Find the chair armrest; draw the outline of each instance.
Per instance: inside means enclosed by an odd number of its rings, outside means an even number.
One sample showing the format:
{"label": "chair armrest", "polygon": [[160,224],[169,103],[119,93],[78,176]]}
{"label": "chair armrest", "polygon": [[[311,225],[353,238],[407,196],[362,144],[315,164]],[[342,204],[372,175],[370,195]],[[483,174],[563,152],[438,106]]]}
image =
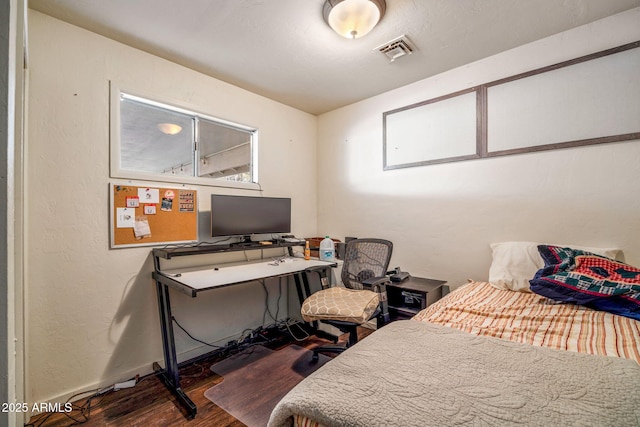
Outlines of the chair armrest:
{"label": "chair armrest", "polygon": [[365,288],[370,289],[378,293],[386,293],[386,284],[391,282],[388,276],[383,276],[381,277],[373,277],[363,281],[362,283]]}

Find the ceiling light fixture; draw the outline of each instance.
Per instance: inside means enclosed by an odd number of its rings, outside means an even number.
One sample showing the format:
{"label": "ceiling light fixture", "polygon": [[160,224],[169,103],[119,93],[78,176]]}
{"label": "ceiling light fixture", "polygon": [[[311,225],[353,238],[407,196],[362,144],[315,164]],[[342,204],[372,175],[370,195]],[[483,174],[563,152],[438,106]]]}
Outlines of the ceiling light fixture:
{"label": "ceiling light fixture", "polygon": [[174,135],[179,133],[182,129],[182,127],[176,124],[168,123],[161,123],[157,125],[159,130],[164,133],[168,135]]}
{"label": "ceiling light fixture", "polygon": [[362,37],[372,30],[383,17],[386,10],[386,4],[385,0],[326,0],[323,9],[323,17],[330,27],[340,35],[344,37],[353,39]]}

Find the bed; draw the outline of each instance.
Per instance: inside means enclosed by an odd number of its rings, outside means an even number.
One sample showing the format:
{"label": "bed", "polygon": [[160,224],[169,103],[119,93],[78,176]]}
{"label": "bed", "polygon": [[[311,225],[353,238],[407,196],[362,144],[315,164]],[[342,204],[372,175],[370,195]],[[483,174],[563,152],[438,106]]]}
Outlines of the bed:
{"label": "bed", "polygon": [[[619,298],[628,310],[640,288],[634,282],[640,274],[631,275],[633,268],[624,264],[599,264],[585,273],[579,269],[588,264],[585,257],[597,257],[598,261],[615,263],[612,252],[571,248],[564,246],[518,242],[515,247],[494,245],[490,282],[470,281],[408,320],[394,322],[376,331],[305,379],[280,401],[271,415],[269,426],[354,426],[557,425],[640,426],[640,321],[635,317],[592,308],[594,304],[567,302],[580,297],[566,295],[566,288],[577,288],[572,280],[589,278],[585,294],[593,296],[593,270],[604,277],[608,266],[626,277],[615,282],[625,291],[607,289],[609,299]],[[536,281],[552,280],[565,294],[553,298],[530,292]],[[542,256],[541,247],[554,251],[538,260],[532,248]],[[515,256],[524,246],[529,254]],[[614,281],[609,273],[607,284]],[[523,267],[528,262],[534,266]]]}

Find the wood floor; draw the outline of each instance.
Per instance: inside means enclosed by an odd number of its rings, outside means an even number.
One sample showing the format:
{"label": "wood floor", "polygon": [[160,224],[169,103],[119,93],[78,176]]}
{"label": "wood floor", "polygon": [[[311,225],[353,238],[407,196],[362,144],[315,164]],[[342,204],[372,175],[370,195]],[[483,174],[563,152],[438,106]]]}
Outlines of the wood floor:
{"label": "wood floor", "polygon": [[[85,406],[84,411],[77,409],[67,415],[61,413],[39,414],[31,418],[26,426],[41,427],[63,427],[80,424],[87,426],[160,426],[188,426],[192,427],[203,426],[221,427],[226,426],[241,427],[245,425],[237,420],[204,397],[205,391],[220,382],[222,378],[210,370],[211,365],[219,361],[221,357],[212,357],[197,362],[188,364],[180,369],[182,388],[198,408],[197,416],[191,420],[186,419],[183,411],[171,393],[154,374],[141,378],[135,387],[108,393],[93,399],[88,405],[85,397],[73,402],[77,405]],[[296,344],[309,349],[329,342],[313,336]],[[359,337],[363,338],[373,331],[365,328],[359,328]],[[341,343],[346,341],[346,335],[340,338]],[[277,349],[290,344],[285,344],[271,348]]]}

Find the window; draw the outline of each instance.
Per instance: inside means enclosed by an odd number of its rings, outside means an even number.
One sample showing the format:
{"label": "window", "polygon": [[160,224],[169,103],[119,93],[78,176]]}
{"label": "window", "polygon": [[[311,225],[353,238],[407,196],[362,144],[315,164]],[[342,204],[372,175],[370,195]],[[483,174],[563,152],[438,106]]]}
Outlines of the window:
{"label": "window", "polygon": [[640,136],[640,40],[623,45],[501,79],[458,92],[389,111],[383,113],[383,169],[388,170],[457,161],[501,156],[624,141],[637,141]]}
{"label": "window", "polygon": [[250,187],[257,182],[256,165],[257,130],[253,128],[133,95],[114,88],[112,92],[112,125],[111,176],[120,178],[157,180],[205,185]]}

